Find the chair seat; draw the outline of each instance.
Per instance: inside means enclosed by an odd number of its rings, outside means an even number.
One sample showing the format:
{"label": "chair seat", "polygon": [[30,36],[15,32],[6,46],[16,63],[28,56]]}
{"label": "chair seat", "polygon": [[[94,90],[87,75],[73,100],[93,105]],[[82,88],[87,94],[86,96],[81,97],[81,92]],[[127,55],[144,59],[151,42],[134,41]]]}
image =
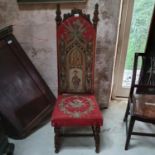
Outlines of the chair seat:
{"label": "chair seat", "polygon": [[73,126],[92,126],[96,125],[97,126],[101,126],[103,123],[102,114],[99,109],[98,105],[94,96],[92,95],[60,95],[57,100],[56,103],[52,116],[51,122],[54,127]]}
{"label": "chair seat", "polygon": [[136,94],[134,95],[133,96],[133,106],[132,115],[133,115],[143,118],[148,119],[155,120],[155,95],[150,95],[140,94]]}

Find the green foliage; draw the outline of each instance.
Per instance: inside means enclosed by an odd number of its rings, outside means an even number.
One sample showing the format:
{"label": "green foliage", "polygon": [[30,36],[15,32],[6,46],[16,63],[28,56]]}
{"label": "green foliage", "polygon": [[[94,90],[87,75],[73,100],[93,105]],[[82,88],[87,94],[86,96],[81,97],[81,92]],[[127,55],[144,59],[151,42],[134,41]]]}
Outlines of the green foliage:
{"label": "green foliage", "polygon": [[155,0],[135,0],[134,5],[133,15],[132,20],[130,32],[130,34],[128,46],[126,61],[125,65],[125,69],[131,69],[133,68],[133,64],[134,54],[136,52],[143,52],[145,51],[145,47],[147,39],[147,37],[149,29],[151,19],[154,5],[155,4]]}

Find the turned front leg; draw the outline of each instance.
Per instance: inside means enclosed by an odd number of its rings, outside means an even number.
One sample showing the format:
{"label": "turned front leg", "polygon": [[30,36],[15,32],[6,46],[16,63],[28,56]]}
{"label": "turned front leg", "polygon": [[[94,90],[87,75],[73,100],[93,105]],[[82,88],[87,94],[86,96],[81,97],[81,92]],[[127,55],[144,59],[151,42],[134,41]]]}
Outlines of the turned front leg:
{"label": "turned front leg", "polygon": [[100,145],[100,127],[99,126],[95,126],[95,143],[96,149],[96,153],[99,153]]}
{"label": "turned front leg", "polygon": [[54,129],[55,135],[55,153],[58,153],[60,149],[60,144],[61,140],[60,135],[60,128],[55,127]]}

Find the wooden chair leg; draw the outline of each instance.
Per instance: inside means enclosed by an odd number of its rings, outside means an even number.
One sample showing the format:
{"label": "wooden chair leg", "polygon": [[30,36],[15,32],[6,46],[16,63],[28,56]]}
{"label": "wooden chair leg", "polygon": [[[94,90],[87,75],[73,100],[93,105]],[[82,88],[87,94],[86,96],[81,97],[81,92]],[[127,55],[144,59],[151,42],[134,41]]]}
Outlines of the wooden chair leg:
{"label": "wooden chair leg", "polygon": [[92,126],[93,136],[94,134],[94,140],[95,138],[95,128],[96,127]]}
{"label": "wooden chair leg", "polygon": [[128,99],[128,102],[126,110],[123,121],[126,122],[129,114],[130,106],[130,101]]}
{"label": "wooden chair leg", "polygon": [[14,147],[14,144],[10,143],[9,143],[8,147],[6,153],[7,151],[7,155],[13,155],[15,145]]}
{"label": "wooden chair leg", "polygon": [[58,153],[60,149],[60,141],[61,143],[60,134],[60,128],[56,128],[55,126],[54,130],[55,134],[55,153]]}
{"label": "wooden chair leg", "polygon": [[129,129],[128,129],[126,142],[125,146],[125,150],[128,150],[128,148],[131,136],[133,129],[135,121],[135,118],[133,117],[131,117],[129,125]]}
{"label": "wooden chair leg", "polygon": [[100,127],[96,126],[96,128],[95,126],[93,132],[94,130],[94,136],[96,149],[96,151],[95,149],[96,153],[99,153],[100,145]]}

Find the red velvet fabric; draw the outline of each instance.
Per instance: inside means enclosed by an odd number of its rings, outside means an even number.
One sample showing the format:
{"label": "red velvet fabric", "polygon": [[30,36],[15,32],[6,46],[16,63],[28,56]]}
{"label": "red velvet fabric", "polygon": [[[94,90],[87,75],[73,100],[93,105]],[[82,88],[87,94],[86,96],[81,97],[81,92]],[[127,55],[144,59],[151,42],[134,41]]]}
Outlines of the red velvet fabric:
{"label": "red velvet fabric", "polygon": [[91,126],[95,125],[98,126],[102,126],[103,122],[102,114],[99,109],[98,105],[94,96],[92,95],[70,95],[72,96],[66,95],[59,95],[52,115],[52,117],[51,122],[52,126],[56,127],[75,126]]}

